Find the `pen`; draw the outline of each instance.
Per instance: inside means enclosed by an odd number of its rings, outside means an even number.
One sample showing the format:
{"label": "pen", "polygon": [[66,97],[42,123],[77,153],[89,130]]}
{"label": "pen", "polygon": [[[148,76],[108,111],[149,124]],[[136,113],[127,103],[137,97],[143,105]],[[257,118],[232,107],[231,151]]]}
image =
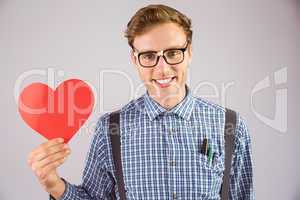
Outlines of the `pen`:
{"label": "pen", "polygon": [[214,165],[215,159],[215,158],[217,155],[216,151],[215,153],[214,151],[212,158],[212,163],[211,161],[212,165]]}
{"label": "pen", "polygon": [[209,139],[205,138],[202,143],[201,150],[201,154],[207,155],[208,145],[208,140]]}

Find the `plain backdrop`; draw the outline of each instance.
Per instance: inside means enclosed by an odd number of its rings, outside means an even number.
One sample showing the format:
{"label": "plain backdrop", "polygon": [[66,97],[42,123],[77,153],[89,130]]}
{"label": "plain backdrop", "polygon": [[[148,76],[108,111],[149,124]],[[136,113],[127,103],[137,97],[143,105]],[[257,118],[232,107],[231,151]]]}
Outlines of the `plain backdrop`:
{"label": "plain backdrop", "polygon": [[[194,94],[236,110],[245,118],[251,134],[253,150],[256,197],[260,200],[296,200],[300,199],[299,120],[300,49],[300,0],[269,0],[185,1],[94,1],[76,1],[58,0],[44,1],[0,0],[0,49],[1,91],[0,188],[0,200],[31,200],[47,199],[47,195],[38,182],[26,162],[27,156],[32,149],[46,140],[27,126],[19,116],[15,97],[21,89],[30,83],[40,81],[47,83],[54,73],[55,86],[65,79],[76,77],[87,81],[93,86],[97,95],[97,103],[93,113],[85,125],[70,142],[72,153],[64,165],[59,168],[60,175],[75,185],[80,183],[86,154],[92,137],[95,121],[103,114],[122,107],[132,99],[144,93],[136,70],[130,62],[130,50],[123,35],[127,23],[136,10],[150,3],[163,3],[174,7],[186,14],[192,19],[194,32],[193,45],[193,60],[189,69],[188,83]],[[47,75],[28,75],[35,70],[43,72]]]}

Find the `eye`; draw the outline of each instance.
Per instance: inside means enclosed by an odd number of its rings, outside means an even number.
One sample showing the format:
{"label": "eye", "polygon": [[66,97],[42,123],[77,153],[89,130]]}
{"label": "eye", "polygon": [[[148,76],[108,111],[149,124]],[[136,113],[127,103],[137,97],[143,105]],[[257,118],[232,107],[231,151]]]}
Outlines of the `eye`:
{"label": "eye", "polygon": [[149,52],[141,54],[141,59],[146,60],[154,60],[156,58],[156,54],[152,52]]}
{"label": "eye", "polygon": [[176,57],[177,56],[181,54],[181,51],[179,50],[173,49],[175,50],[170,50],[166,52],[166,56],[170,58]]}

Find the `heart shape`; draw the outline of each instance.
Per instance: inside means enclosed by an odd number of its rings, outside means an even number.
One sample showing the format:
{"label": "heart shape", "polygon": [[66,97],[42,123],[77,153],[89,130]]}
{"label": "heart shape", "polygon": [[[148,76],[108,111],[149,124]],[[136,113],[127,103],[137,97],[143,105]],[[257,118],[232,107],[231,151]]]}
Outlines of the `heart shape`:
{"label": "heart shape", "polygon": [[69,79],[60,84],[55,91],[43,83],[34,83],[24,88],[19,97],[19,102],[18,106],[19,112],[25,122],[33,129],[48,139],[60,137],[64,138],[65,143],[69,143],[68,142],[85,122],[92,112],[94,104],[94,96],[91,88],[84,81],[77,79]]}

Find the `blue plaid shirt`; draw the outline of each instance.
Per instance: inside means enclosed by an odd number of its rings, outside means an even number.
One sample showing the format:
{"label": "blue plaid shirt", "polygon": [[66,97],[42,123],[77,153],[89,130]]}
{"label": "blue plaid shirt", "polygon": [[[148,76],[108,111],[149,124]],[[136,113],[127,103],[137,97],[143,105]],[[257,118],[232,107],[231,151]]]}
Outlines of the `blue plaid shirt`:
{"label": "blue plaid shirt", "polygon": [[[152,99],[147,92],[139,98],[131,101],[121,109],[120,118],[121,152],[126,194],[126,198],[130,200],[152,199],[179,199],[183,200],[196,199],[220,199],[220,191],[224,167],[224,136],[225,108],[192,95],[187,85],[187,94],[182,101],[169,111],[165,109]],[[110,140],[108,133],[109,113],[100,116],[87,157],[81,185],[74,185],[66,182],[66,189],[61,200],[91,200],[110,199],[110,194],[114,189],[119,200],[118,190],[114,184],[115,176]],[[251,143],[247,127],[243,119],[238,113],[237,120],[235,143],[235,149],[232,162],[230,186],[230,200],[247,200],[254,199],[252,166]],[[209,144],[215,153],[212,163],[208,163],[208,158],[199,151],[204,138],[209,138]]]}

